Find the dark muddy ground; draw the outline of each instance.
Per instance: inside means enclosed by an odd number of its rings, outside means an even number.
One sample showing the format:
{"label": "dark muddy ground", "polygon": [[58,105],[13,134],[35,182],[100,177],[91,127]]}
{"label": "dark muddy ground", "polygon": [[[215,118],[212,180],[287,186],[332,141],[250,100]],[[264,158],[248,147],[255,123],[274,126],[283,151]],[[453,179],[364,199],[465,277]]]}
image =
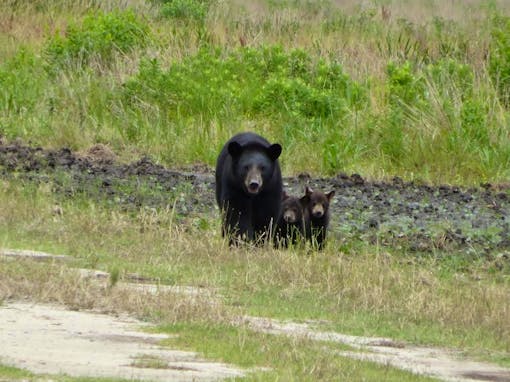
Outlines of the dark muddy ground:
{"label": "dark muddy ground", "polygon": [[[284,182],[289,193],[299,195],[303,193],[305,185],[326,191],[335,190],[336,194],[332,208],[331,234],[339,238],[338,243],[346,249],[354,242],[369,242],[416,252],[427,252],[437,250],[458,250],[475,255],[494,255],[508,261],[510,254],[510,188],[485,184],[477,188],[465,188],[453,186],[433,186],[403,182],[399,177],[387,182],[370,182],[356,174],[350,175],[343,174],[330,178],[312,178],[304,174],[296,177],[285,177]],[[128,210],[136,210],[142,208],[160,208],[174,205],[180,216],[218,216],[214,195],[214,172],[205,166],[198,166],[178,170],[168,169],[146,158],[127,164],[121,164],[115,161],[115,155],[104,146],[95,146],[85,153],[75,153],[66,148],[58,150],[47,150],[18,143],[0,143],[0,177],[5,178],[16,178],[23,181],[50,183],[56,193],[65,197],[87,197]]]}

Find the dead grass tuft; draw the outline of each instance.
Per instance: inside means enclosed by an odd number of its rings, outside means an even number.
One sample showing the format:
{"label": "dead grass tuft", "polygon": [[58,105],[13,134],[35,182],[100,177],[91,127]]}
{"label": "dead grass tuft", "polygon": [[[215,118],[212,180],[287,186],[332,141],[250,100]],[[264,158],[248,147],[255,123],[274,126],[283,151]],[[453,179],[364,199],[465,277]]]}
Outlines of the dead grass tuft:
{"label": "dead grass tuft", "polygon": [[30,261],[6,262],[0,260],[3,264],[0,268],[0,301],[11,300],[28,300],[36,302],[61,304],[73,310],[91,310],[113,314],[127,313],[142,319],[158,323],[195,322],[231,322],[231,316],[220,302],[215,299],[213,304],[209,296],[189,295],[181,293],[162,290],[156,293],[139,289],[126,288],[119,285],[111,287],[107,281],[81,277],[79,272],[60,265],[37,264]]}

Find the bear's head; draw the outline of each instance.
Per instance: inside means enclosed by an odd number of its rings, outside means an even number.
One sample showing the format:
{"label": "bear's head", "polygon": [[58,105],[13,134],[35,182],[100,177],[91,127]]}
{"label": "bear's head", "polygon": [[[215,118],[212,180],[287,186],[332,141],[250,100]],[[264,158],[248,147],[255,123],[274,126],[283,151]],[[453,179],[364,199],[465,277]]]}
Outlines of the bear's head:
{"label": "bear's head", "polygon": [[288,224],[294,224],[302,221],[303,217],[303,204],[302,200],[294,196],[290,196],[284,191],[282,195],[282,216],[284,221]]}
{"label": "bear's head", "polygon": [[306,208],[308,208],[309,215],[313,218],[319,219],[323,217],[327,214],[331,200],[333,197],[335,192],[331,191],[327,194],[320,191],[313,191],[308,185],[305,190],[305,195],[302,199],[306,205]]}
{"label": "bear's head", "polygon": [[263,190],[265,183],[269,182],[273,175],[276,166],[276,162],[282,151],[282,147],[276,143],[266,147],[259,145],[251,145],[243,146],[235,141],[228,144],[228,151],[232,158],[233,166],[233,175],[242,182],[242,185],[246,193],[250,195],[257,195]]}

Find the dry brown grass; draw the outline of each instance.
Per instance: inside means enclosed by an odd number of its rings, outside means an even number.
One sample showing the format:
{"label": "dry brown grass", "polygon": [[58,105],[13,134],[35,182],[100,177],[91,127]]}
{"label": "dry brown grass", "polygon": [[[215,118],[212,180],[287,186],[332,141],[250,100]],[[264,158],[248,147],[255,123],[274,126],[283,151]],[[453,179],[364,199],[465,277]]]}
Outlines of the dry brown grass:
{"label": "dry brown grass", "polygon": [[149,320],[155,323],[162,322],[166,323],[187,322],[191,323],[210,322],[232,322],[232,314],[217,300],[212,301],[209,296],[191,295],[183,293],[161,290],[156,293],[129,288],[119,284],[112,285],[109,281],[82,276],[78,271],[59,264],[47,264],[35,263],[29,260],[6,261],[0,259],[0,301],[17,300],[25,300],[44,303],[54,303],[66,306],[73,310],[92,310],[111,314],[128,313],[145,320]]}

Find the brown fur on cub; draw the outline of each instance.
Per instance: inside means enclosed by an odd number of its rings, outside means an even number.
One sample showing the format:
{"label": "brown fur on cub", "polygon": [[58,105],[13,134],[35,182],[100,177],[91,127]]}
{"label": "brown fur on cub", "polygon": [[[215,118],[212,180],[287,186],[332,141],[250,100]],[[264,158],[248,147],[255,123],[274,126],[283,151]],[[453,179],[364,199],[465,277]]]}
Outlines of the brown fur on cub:
{"label": "brown fur on cub", "polygon": [[284,190],[282,196],[282,210],[277,225],[276,232],[275,243],[286,248],[291,244],[295,245],[304,238],[304,232],[305,228],[304,219],[304,203],[303,198],[300,198],[288,195]]}
{"label": "brown fur on cub", "polygon": [[324,249],[330,218],[329,207],[332,199],[335,193],[333,190],[327,193],[320,191],[313,191],[308,185],[305,190],[305,196],[302,198],[304,207],[305,235],[306,239],[308,240],[320,250]]}

